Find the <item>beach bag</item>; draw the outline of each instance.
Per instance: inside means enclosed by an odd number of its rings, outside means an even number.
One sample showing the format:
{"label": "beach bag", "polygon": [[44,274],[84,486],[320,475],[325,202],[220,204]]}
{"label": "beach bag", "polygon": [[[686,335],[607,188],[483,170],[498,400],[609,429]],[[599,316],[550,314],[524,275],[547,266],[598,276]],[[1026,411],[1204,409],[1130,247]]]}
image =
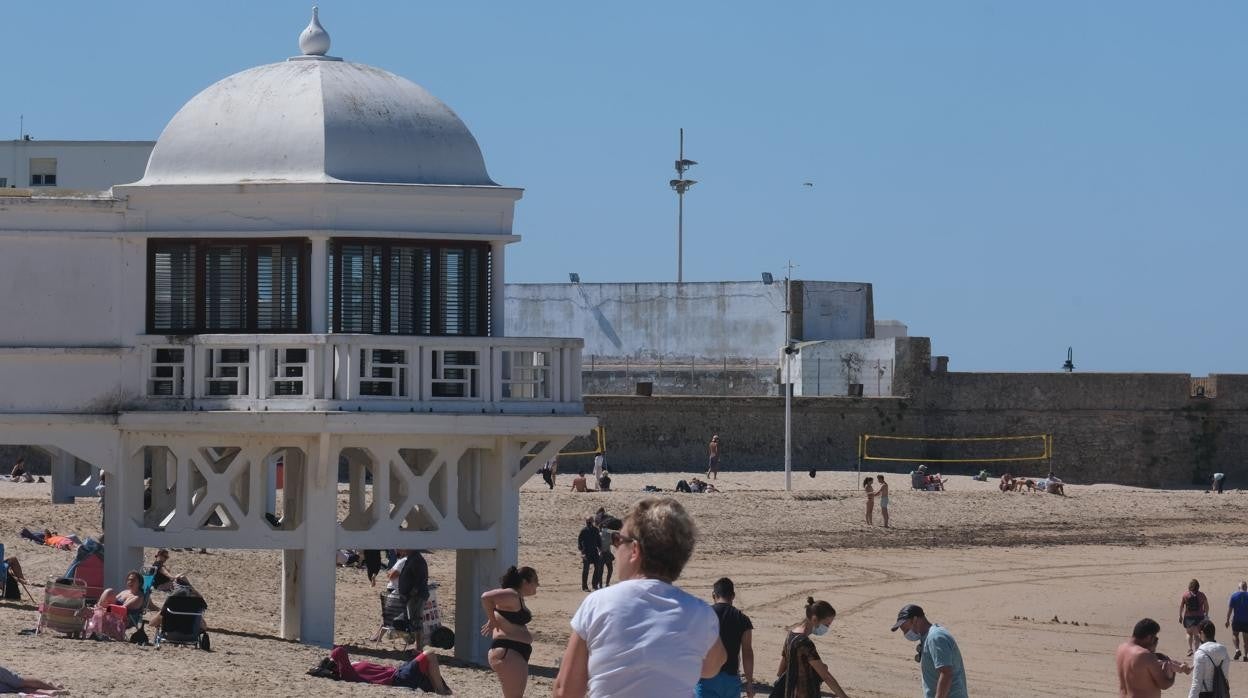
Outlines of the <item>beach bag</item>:
{"label": "beach bag", "polygon": [[1230,698],[1229,684],[1225,674],[1221,666],[1214,662],[1209,654],[1202,652],[1210,661],[1213,666],[1213,673],[1211,677],[1211,686],[1212,690],[1206,691],[1200,691],[1198,694],[1199,698]]}
{"label": "beach bag", "polygon": [[84,631],[90,639],[102,640],[125,641],[125,618],[124,607],[119,615],[114,609],[119,607],[111,606],[107,607],[96,607],[86,624]]}
{"label": "beach bag", "polygon": [[[797,635],[791,635],[786,641],[784,649],[784,655],[786,659],[786,671],[784,675],[777,678],[773,685],[768,698],[789,698],[796,693],[795,684],[797,677],[797,668],[791,657],[794,645],[801,636]],[[789,690],[789,685],[794,685],[794,690]]]}

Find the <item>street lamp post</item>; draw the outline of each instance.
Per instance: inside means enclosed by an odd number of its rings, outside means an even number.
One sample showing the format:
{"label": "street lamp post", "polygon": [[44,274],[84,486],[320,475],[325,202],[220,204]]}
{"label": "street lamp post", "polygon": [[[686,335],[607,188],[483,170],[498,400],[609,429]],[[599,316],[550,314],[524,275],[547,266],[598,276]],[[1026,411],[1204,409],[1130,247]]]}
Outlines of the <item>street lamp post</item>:
{"label": "street lamp post", "polygon": [[[784,411],[784,451],[785,491],[792,491],[792,437],[791,432],[792,394],[791,365],[792,357],[797,351],[794,345],[791,321],[792,312],[790,305],[790,288],[792,272],[796,265],[790,260],[786,265],[784,296],[785,340],[783,349],[785,406]],[[772,274],[764,272],[763,277],[764,284],[770,285],[772,281]]]}
{"label": "street lamp post", "polygon": [[675,162],[675,169],[679,178],[668,181],[671,187],[678,194],[678,224],[677,257],[678,266],[677,275],[677,283],[683,283],[683,197],[687,190],[697,183],[696,180],[686,179],[684,174],[691,166],[696,165],[696,161],[686,159],[683,154],[683,128],[680,128],[680,145],[678,158]]}

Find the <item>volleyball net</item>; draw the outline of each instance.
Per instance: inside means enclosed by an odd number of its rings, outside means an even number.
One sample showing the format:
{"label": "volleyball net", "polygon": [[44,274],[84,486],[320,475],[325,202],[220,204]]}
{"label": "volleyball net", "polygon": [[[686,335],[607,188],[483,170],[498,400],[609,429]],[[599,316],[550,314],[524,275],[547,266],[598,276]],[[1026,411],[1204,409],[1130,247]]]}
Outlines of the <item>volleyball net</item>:
{"label": "volleyball net", "polygon": [[992,463],[1046,461],[1052,458],[1053,434],[958,437],[899,436],[872,434],[861,434],[858,443],[859,462],[870,461],[929,463]]}

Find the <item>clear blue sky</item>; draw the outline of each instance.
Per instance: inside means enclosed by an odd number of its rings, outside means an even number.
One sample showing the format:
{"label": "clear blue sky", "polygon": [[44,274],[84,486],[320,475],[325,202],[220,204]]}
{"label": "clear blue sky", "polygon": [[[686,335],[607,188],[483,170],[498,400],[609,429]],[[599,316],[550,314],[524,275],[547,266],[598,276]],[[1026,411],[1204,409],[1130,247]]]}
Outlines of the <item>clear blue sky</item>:
{"label": "clear blue sky", "polygon": [[[377,2],[326,0],[319,4],[337,56],[385,68],[423,85],[454,108],[476,134],[496,182],[525,188],[508,263],[509,281],[565,281],[570,270],[586,281],[674,280],[676,195],[667,187],[682,125],[697,185],[686,198],[685,280],[749,280],[794,258],[798,278],[873,282],[877,317],[901,319],[958,370],[1057,370],[1071,344],[1079,370],[1248,372],[1247,275],[1248,171],[1248,4],[1240,2],[1057,1],[1051,2],[683,2],[679,3]],[[285,1],[182,2],[130,1],[106,3],[6,3],[0,35],[5,58],[0,134],[14,139],[23,112],[28,132],[42,139],[154,139],[174,112],[196,92],[232,72],[292,56],[311,3]]]}

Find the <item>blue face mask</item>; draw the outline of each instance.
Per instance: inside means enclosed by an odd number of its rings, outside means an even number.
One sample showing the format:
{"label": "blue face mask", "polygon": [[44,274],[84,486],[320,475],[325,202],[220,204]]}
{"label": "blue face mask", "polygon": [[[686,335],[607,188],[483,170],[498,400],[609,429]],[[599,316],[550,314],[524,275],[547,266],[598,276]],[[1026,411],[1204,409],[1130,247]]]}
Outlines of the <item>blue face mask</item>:
{"label": "blue face mask", "polygon": [[830,627],[826,624],[819,624],[812,630],[812,634],[816,636],[821,636],[827,633]]}
{"label": "blue face mask", "polygon": [[904,632],[905,638],[909,641],[914,641],[916,642],[922,639],[923,636],[919,633],[913,630],[908,630]]}

